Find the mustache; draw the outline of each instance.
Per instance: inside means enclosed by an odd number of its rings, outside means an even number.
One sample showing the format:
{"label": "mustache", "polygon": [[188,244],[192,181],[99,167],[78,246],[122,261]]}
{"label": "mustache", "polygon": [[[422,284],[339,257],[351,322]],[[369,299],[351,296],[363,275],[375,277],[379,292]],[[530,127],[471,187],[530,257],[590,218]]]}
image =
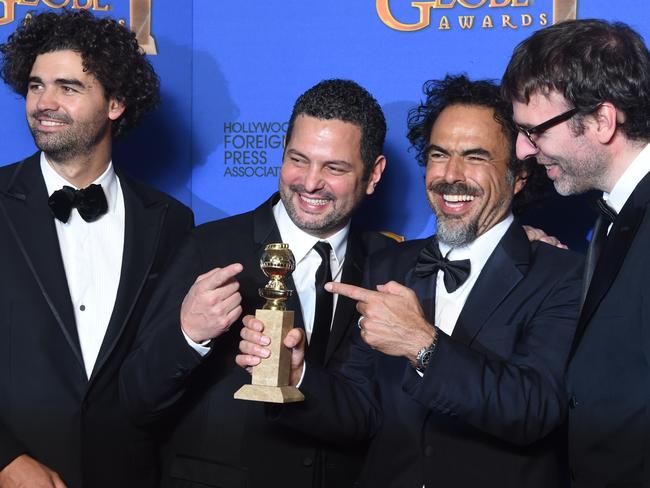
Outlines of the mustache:
{"label": "mustache", "polygon": [[336,197],[332,193],[325,190],[320,190],[316,192],[311,192],[307,191],[303,185],[295,184],[290,184],[289,187],[290,190],[295,193],[301,193],[306,194],[313,198],[316,198],[332,200],[336,200]]}
{"label": "mustache", "polygon": [[431,183],[427,188],[428,191],[434,193],[442,195],[443,194],[460,195],[481,196],[485,193],[481,188],[470,186],[468,184],[459,182],[455,183],[437,182],[439,183]]}
{"label": "mustache", "polygon": [[70,124],[73,120],[68,116],[66,114],[62,114],[55,111],[47,110],[37,110],[30,113],[32,118],[38,118],[42,117],[61,122]]}

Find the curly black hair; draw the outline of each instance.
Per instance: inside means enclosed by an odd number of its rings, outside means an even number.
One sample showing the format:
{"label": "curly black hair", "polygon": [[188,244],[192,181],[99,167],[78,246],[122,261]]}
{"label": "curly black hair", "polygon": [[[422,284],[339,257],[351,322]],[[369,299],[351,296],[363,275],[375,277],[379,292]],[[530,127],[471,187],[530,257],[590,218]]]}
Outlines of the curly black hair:
{"label": "curly black hair", "polygon": [[137,125],[142,116],[153,109],[160,101],[159,79],[139,46],[134,33],[111,18],[96,18],[86,9],[75,11],[65,10],[60,13],[47,12],[28,16],[25,20],[0,48],[1,59],[0,76],[14,91],[24,97],[27,93],[29,76],[36,57],[41,54],[64,50],[71,50],[80,53],[84,69],[95,77],[103,87],[106,98],[114,98],[124,104],[125,110],[121,117],[112,124],[112,135],[118,138]]}
{"label": "curly black hair", "polygon": [[536,204],[543,199],[549,186],[544,168],[537,164],[534,157],[521,161],[516,156],[515,145],[518,132],[512,116],[512,107],[510,102],[501,97],[499,86],[490,80],[470,81],[466,75],[447,76],[442,80],[429,80],[422,85],[426,100],[409,111],[407,120],[408,130],[407,137],[411,145],[415,149],[418,165],[427,166],[427,150],[432,129],[437,118],[446,107],[454,105],[465,105],[485,107],[494,110],[494,120],[500,125],[509,144],[510,160],[508,166],[513,177],[520,174],[526,175],[526,186],[513,198],[512,209],[514,214],[519,215],[526,209]]}
{"label": "curly black hair", "polygon": [[364,180],[367,180],[376,160],[382,153],[387,127],[383,112],[379,104],[370,93],[354,81],[338,79],[331,79],[321,81],[301,95],[296,101],[289,121],[286,140],[290,140],[293,127],[296,117],[302,114],[324,120],[330,120],[334,119],[353,124],[361,129],[361,155],[364,165]]}

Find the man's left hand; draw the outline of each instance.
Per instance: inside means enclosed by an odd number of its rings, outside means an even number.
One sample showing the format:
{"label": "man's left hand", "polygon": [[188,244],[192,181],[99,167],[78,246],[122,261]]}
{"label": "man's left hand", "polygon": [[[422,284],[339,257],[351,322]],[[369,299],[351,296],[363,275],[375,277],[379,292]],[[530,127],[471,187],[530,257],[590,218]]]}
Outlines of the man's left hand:
{"label": "man's left hand", "polygon": [[390,356],[402,356],[407,358],[411,363],[415,364],[417,353],[424,347],[428,346],[432,343],[436,333],[434,327],[426,321],[422,309],[414,292],[410,289],[394,281],[377,286],[377,292],[352,285],[333,282],[326,284],[325,289],[330,292],[336,293],[357,301],[357,309],[362,316],[359,322],[361,337],[370,347]]}

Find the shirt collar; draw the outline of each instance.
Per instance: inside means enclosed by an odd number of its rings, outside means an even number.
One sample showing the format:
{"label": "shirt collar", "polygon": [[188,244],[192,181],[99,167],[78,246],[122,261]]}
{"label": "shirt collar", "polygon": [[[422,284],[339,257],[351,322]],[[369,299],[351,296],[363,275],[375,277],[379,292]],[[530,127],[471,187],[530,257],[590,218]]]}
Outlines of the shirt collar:
{"label": "shirt collar", "polygon": [[[111,161],[110,160],[107,169],[91,184],[96,184],[101,185],[106,197],[108,206],[108,212],[112,212],[116,208],[117,190],[117,178]],[[74,186],[53,169],[47,160],[44,152],[40,153],[40,167],[45,183],[48,195],[50,195],[64,186]]]}
{"label": "shirt collar", "polygon": [[610,207],[618,213],[621,211],[627,200],[638,184],[650,170],[650,145],[646,145],[644,149],[640,152],[628,167],[616,183],[610,193],[604,192],[603,197]]}
{"label": "shirt collar", "polygon": [[495,225],[486,232],[478,237],[473,241],[463,246],[454,248],[440,241],[439,245],[442,255],[454,260],[466,259],[470,259],[472,266],[472,271],[481,269],[492,253],[514,220],[513,214],[509,213],[503,220]]}
{"label": "shirt collar", "polygon": [[349,223],[343,228],[333,235],[325,239],[321,239],[311,235],[301,229],[292,221],[287,212],[282,201],[280,200],[273,206],[273,212],[275,220],[283,242],[288,243],[297,263],[299,263],[309,252],[316,243],[321,240],[327,241],[333,248],[335,259],[340,267],[344,259],[347,247],[347,240],[350,225]]}

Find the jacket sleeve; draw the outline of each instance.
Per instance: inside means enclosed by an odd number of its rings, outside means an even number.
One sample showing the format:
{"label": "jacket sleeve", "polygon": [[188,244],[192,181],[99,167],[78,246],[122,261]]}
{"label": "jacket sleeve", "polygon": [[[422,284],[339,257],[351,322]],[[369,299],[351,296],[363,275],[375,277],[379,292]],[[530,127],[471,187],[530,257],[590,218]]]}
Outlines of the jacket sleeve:
{"label": "jacket sleeve", "polygon": [[519,328],[513,351],[509,357],[503,358],[464,344],[440,332],[433,356],[422,378],[410,367],[404,373],[402,387],[414,400],[434,411],[453,416],[483,431],[515,444],[526,445],[546,436],[563,421],[568,403],[563,380],[565,366],[577,322],[582,267],[577,263],[559,276],[536,310],[531,310],[522,323],[508,325]]}
{"label": "jacket sleeve", "polygon": [[119,382],[121,401],[136,423],[147,424],[156,421],[167,414],[182,398],[189,384],[187,380],[190,375],[205,360],[186,341],[180,328],[180,311],[183,298],[202,269],[201,258],[194,234],[188,234],[171,264],[166,270],[158,286],[146,311],[132,350],[122,365]]}
{"label": "jacket sleeve", "polygon": [[319,365],[307,363],[304,377],[300,389],[306,398],[304,402],[289,404],[280,407],[270,406],[268,412],[271,419],[277,419],[287,426],[328,442],[341,444],[366,440],[376,432],[381,421],[381,417],[375,379],[375,353],[361,340],[358,330],[354,330],[351,339],[332,360],[330,372]]}

